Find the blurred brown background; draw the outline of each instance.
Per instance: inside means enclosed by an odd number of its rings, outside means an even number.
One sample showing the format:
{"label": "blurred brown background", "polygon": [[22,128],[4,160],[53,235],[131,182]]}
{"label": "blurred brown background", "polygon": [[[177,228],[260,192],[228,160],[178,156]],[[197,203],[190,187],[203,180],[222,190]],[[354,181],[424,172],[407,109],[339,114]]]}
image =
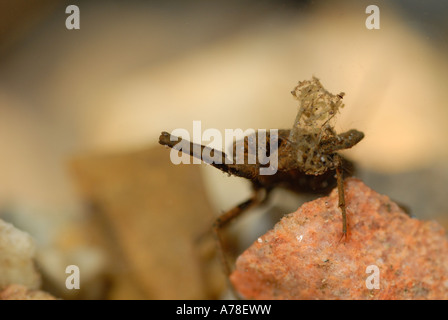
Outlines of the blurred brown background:
{"label": "blurred brown background", "polygon": [[[447,4],[437,1],[393,1],[379,4],[381,30],[368,30],[365,26],[367,1],[221,1],[77,1],[81,19],[81,30],[67,30],[65,8],[72,3],[64,1],[8,1],[0,2],[0,217],[33,235],[38,246],[37,261],[48,291],[65,298],[156,299],[217,298],[223,296],[224,283],[217,265],[213,262],[203,269],[194,257],[195,246],[191,239],[209,224],[214,216],[246,199],[250,192],[246,181],[228,177],[205,165],[175,166],[170,163],[169,152],[157,144],[159,132],[182,128],[192,132],[193,120],[202,120],[202,129],[289,128],[293,122],[298,107],[290,92],[298,82],[316,75],[331,93],[345,92],[345,107],[339,116],[337,127],[339,131],[355,128],[364,132],[367,138],[346,154],[360,166],[359,175],[369,186],[408,206],[417,218],[434,219],[448,227],[447,184],[448,84],[448,24],[445,18]],[[78,264],[83,272],[81,292],[72,293],[64,289],[67,264]],[[243,231],[252,241],[258,231],[248,231],[247,226],[262,224],[257,217],[247,221]]]}

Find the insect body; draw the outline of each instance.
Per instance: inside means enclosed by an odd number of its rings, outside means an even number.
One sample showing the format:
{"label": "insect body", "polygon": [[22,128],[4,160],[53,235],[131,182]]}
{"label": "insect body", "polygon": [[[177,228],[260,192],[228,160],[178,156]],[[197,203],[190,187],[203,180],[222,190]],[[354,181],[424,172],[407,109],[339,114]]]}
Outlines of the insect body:
{"label": "insect body", "polygon": [[[293,128],[289,130],[278,130],[276,149],[270,150],[272,134],[266,133],[265,150],[250,148],[250,142],[258,137],[256,133],[245,137],[243,141],[244,145],[245,159],[253,154],[261,151],[267,155],[273,152],[277,152],[278,158],[277,171],[271,175],[259,175],[259,168],[264,165],[259,162],[252,164],[236,164],[236,153],[233,152],[233,162],[226,162],[227,155],[220,151],[211,149],[206,146],[199,146],[164,132],[159,136],[159,143],[174,148],[181,142],[189,144],[190,155],[201,158],[202,154],[208,154],[221,159],[220,163],[214,163],[209,159],[202,159],[220,170],[229,174],[249,179],[252,183],[254,194],[250,199],[220,216],[213,225],[214,232],[217,237],[221,256],[224,262],[226,274],[230,274],[230,269],[224,254],[221,233],[222,228],[248,208],[266,200],[271,190],[276,187],[283,187],[299,193],[310,193],[323,194],[328,192],[337,185],[339,196],[339,206],[343,217],[342,238],[347,236],[346,211],[343,182],[344,176],[352,175],[354,171],[354,165],[336,152],[349,148],[357,144],[365,135],[361,132],[353,129],[337,135],[333,127],[332,122],[339,109],[343,107],[342,100],[344,93],[334,95],[325,90],[317,78],[311,80],[300,82],[292,93],[300,104]],[[234,152],[239,142],[235,142],[233,146]],[[201,150],[201,154],[194,153],[192,150]]]}

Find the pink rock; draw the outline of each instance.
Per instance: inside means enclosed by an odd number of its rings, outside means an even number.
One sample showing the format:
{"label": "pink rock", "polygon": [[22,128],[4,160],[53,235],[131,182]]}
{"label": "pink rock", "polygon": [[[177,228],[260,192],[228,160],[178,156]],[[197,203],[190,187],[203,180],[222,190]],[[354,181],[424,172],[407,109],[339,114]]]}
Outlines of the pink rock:
{"label": "pink rock", "polygon": [[342,219],[338,204],[337,188],[328,196],[304,204],[295,212],[284,217],[273,229],[262,236],[238,258],[235,271],[231,274],[231,281],[236,289],[244,298],[253,299],[448,299],[448,242],[443,228],[435,222],[426,222],[411,218],[386,196],[376,193],[358,179],[352,178],[346,180],[345,187],[348,218],[348,238],[340,241],[342,230]]}

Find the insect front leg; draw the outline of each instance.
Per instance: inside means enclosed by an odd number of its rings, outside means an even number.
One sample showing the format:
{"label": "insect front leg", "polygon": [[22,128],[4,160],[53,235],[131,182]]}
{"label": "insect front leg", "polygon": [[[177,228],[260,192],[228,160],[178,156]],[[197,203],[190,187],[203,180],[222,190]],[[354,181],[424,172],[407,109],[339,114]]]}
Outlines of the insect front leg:
{"label": "insect front leg", "polygon": [[172,135],[166,132],[162,132],[159,138],[159,143],[176,150],[179,150],[191,156],[201,160],[210,165],[226,173],[252,180],[258,175],[259,170],[258,166],[247,164],[235,164],[231,158],[230,160],[224,152],[202,145],[194,143],[184,139]]}

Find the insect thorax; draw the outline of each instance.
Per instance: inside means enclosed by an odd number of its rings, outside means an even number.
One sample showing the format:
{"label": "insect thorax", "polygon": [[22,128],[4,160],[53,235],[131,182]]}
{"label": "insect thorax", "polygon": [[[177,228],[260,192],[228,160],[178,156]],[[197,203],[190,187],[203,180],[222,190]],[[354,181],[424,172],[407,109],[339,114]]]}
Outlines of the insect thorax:
{"label": "insect thorax", "polygon": [[319,148],[321,140],[324,140],[320,132],[315,132],[311,133],[308,132],[298,135],[296,142],[292,146],[292,156],[295,157],[297,167],[306,174],[315,175],[321,175],[327,171],[335,168],[333,157],[333,154],[327,154],[322,152],[321,148]]}

